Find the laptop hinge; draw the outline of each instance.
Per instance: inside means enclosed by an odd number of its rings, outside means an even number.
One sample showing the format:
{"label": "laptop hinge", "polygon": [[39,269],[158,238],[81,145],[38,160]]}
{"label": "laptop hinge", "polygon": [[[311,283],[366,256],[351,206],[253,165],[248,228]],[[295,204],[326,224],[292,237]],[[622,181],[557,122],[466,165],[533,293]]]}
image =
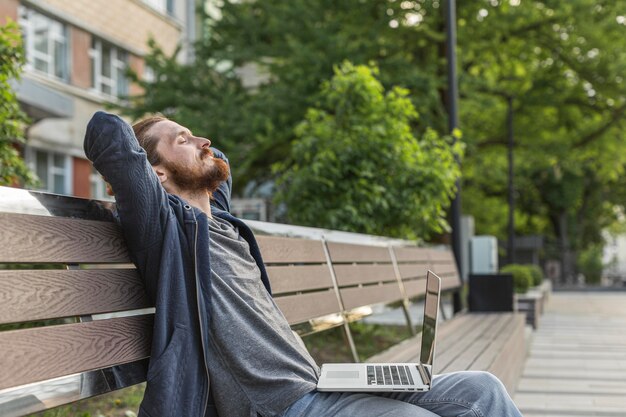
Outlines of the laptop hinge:
{"label": "laptop hinge", "polygon": [[426,385],[430,386],[431,384],[431,374],[429,369],[423,366],[423,364],[419,363],[418,362],[417,367],[417,368],[424,383]]}

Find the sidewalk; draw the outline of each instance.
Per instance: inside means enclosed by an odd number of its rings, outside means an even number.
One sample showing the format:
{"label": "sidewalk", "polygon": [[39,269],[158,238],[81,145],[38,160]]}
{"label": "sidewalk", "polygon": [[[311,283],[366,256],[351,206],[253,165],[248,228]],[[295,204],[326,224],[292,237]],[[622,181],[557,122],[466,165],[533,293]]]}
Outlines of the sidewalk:
{"label": "sidewalk", "polygon": [[532,336],[530,351],[524,371],[514,398],[525,417],[582,417],[593,416],[626,417],[626,292],[613,293],[557,292],[552,295],[538,329]]}

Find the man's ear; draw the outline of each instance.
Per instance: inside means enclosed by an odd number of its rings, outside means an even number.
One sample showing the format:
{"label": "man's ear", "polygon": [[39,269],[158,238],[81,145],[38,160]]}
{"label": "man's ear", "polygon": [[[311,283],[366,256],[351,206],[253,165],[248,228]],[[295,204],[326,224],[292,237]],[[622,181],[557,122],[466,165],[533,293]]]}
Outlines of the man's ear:
{"label": "man's ear", "polygon": [[161,184],[165,183],[167,181],[168,177],[167,171],[166,171],[162,166],[158,165],[157,166],[153,166],[153,168],[158,177]]}

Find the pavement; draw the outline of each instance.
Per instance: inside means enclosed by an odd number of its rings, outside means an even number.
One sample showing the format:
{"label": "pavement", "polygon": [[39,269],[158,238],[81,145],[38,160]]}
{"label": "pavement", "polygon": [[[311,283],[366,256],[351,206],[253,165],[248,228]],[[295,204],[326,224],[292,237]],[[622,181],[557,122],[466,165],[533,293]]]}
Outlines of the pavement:
{"label": "pavement", "polygon": [[537,331],[533,332],[528,359],[514,399],[525,417],[586,417],[591,416],[626,417],[626,292],[597,292],[569,291],[552,293],[545,312],[540,321]]}

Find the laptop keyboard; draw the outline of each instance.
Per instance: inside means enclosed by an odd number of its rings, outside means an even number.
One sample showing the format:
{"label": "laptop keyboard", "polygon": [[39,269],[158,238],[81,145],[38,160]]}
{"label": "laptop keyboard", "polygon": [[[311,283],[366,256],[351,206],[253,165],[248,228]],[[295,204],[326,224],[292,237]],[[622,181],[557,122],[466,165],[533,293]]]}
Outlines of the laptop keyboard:
{"label": "laptop keyboard", "polygon": [[367,365],[367,377],[368,385],[396,385],[400,386],[405,385],[414,385],[409,366],[382,365],[378,366]]}

